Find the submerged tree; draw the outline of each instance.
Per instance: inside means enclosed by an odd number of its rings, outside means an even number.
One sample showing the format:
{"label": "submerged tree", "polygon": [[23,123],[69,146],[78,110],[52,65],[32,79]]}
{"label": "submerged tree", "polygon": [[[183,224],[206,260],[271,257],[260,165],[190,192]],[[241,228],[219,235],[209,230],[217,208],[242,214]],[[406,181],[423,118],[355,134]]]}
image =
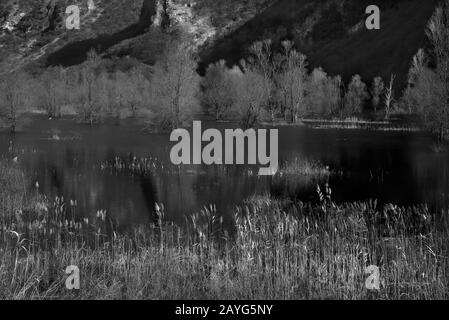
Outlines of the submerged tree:
{"label": "submerged tree", "polygon": [[0,116],[2,120],[10,129],[10,133],[15,133],[18,125],[19,117],[28,109],[30,100],[28,84],[29,86],[28,76],[22,72],[15,72],[5,76],[0,79]]}
{"label": "submerged tree", "polygon": [[152,120],[156,123],[160,130],[172,130],[180,127],[192,118],[194,112],[198,106],[197,96],[199,88],[199,77],[196,71],[196,63],[186,43],[182,42],[177,44],[173,42],[167,49],[165,57],[156,64],[151,82],[151,108],[154,116]]}
{"label": "submerged tree", "polygon": [[65,73],[62,67],[56,67],[47,69],[39,79],[39,84],[36,88],[39,90],[42,97],[42,102],[45,109],[49,117],[61,117],[61,109],[66,101],[66,94],[68,89],[66,85]]}
{"label": "submerged tree", "polygon": [[320,68],[316,68],[310,76],[307,102],[309,110],[315,114],[327,116],[338,110],[341,97],[340,95],[341,79],[339,76],[333,77],[329,76]]}
{"label": "submerged tree", "polygon": [[308,86],[307,81],[307,65],[306,56],[293,49],[292,43],[287,41],[288,42],[283,42],[284,53],[283,54],[283,69],[278,78],[278,85],[281,95],[282,102],[284,103],[286,108],[289,112],[291,117],[291,122],[295,123],[301,117],[305,116],[307,110],[306,105],[306,94]]}
{"label": "submerged tree", "polygon": [[449,129],[449,0],[445,0],[436,10],[429,23],[427,28],[426,33],[433,46],[433,52],[436,62],[436,74],[439,81],[439,86],[441,86],[441,92],[439,101],[431,111],[434,114],[432,118],[434,119],[439,141],[444,140],[448,129]]}
{"label": "submerged tree", "polygon": [[128,79],[126,94],[125,99],[128,109],[132,117],[136,117],[139,111],[144,107],[146,95],[149,90],[149,82],[140,68],[133,68],[130,72]]}
{"label": "submerged tree", "polygon": [[78,98],[79,100],[78,109],[84,121],[88,122],[91,125],[101,118],[101,105],[99,98],[97,69],[99,62],[99,57],[95,51],[89,51],[87,60],[81,68],[79,72],[78,85]]}
{"label": "submerged tree", "polygon": [[116,71],[113,78],[115,91],[113,95],[112,103],[114,104],[114,113],[120,113],[127,114],[133,117],[137,116],[140,110],[142,110],[145,104],[146,96],[149,90],[149,82],[141,70],[137,68],[133,68],[128,72]]}
{"label": "submerged tree", "polygon": [[385,119],[389,119],[391,113],[392,105],[394,98],[394,91],[393,84],[394,86],[395,75],[391,73],[390,80],[388,87],[385,88],[384,100],[385,108]]}
{"label": "submerged tree", "polygon": [[352,114],[359,113],[363,111],[363,107],[365,100],[369,97],[367,90],[366,84],[361,79],[360,75],[354,75],[348,87],[348,90],[345,97],[345,109],[348,114]]}
{"label": "submerged tree", "polygon": [[218,62],[209,66],[206,72],[206,74],[202,82],[202,91],[201,100],[206,110],[210,115],[214,116],[216,120],[223,120],[230,114],[235,103],[236,87],[236,81],[230,71],[226,66],[224,59]]}
{"label": "submerged tree", "polygon": [[264,108],[269,112],[271,120],[274,121],[276,110],[276,105],[273,100],[275,89],[273,81],[280,65],[280,60],[275,57],[272,48],[271,40],[264,40],[253,44],[250,49],[251,56],[249,60],[249,63],[252,67],[253,72],[257,72],[264,80],[258,85],[263,85],[264,95],[267,99],[266,99]]}
{"label": "submerged tree", "polygon": [[117,75],[121,71],[111,74],[106,73],[108,72],[102,71],[97,78],[97,97],[101,110],[116,119],[117,123],[121,116],[122,106],[118,101],[116,97],[120,95],[121,84]]}
{"label": "submerged tree", "polygon": [[[449,0],[445,0],[436,10],[429,22],[426,31],[427,36],[432,44],[432,50],[429,59],[424,50],[420,49],[414,58],[409,73],[409,84],[403,98],[410,108],[418,112],[422,117],[430,131],[434,133],[440,143],[446,138],[449,128]],[[429,60],[433,62],[434,68],[430,67]]]}
{"label": "submerged tree", "polygon": [[266,88],[268,84],[265,82],[268,80],[259,73],[254,71],[251,67],[248,67],[243,63],[244,69],[244,74],[237,78],[236,95],[236,103],[237,111],[240,117],[240,124],[245,129],[252,128],[258,124],[264,114],[264,107],[270,98]]}
{"label": "submerged tree", "polygon": [[385,88],[384,83],[381,77],[375,77],[371,86],[371,90],[370,91],[372,99],[372,104],[374,112],[377,113],[377,108],[379,107],[381,100],[382,95],[384,94],[384,90]]}
{"label": "submerged tree", "polygon": [[413,58],[411,67],[408,74],[408,86],[405,91],[402,99],[409,109],[409,113],[415,112],[423,117],[424,121],[429,125],[431,130],[432,125],[430,118],[431,113],[430,110],[438,104],[437,100],[442,88],[438,85],[439,81],[435,72],[428,67],[428,60],[423,49],[419,49],[417,53]]}

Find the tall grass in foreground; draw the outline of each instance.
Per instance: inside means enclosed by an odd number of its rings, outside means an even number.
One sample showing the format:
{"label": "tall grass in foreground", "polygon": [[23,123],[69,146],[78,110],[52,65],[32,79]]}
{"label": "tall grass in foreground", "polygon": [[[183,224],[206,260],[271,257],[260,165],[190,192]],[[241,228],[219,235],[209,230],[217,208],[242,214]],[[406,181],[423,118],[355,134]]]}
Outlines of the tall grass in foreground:
{"label": "tall grass in foreground", "polygon": [[[448,212],[443,212],[438,219],[424,207],[402,208],[390,205],[379,208],[375,202],[357,203],[337,205],[331,201],[329,191],[321,192],[321,204],[313,204],[258,197],[250,198],[235,210],[234,228],[227,233],[214,206],[207,208],[187,219],[188,223],[182,228],[164,221],[162,207],[156,206],[154,223],[135,227],[132,231],[119,233],[104,211],[99,211],[94,219],[76,219],[76,203],[67,205],[60,199],[49,201],[37,193],[22,193],[22,202],[11,202],[9,186],[1,176],[0,238],[0,298],[15,299],[87,298],[104,299],[195,299],[199,298],[222,299],[357,299],[440,299],[448,298],[449,273],[448,264]],[[365,267],[374,263],[380,268],[382,284],[381,290],[375,293],[365,288]],[[65,288],[65,267],[76,264],[81,272],[81,290],[70,291]],[[19,172],[5,167],[9,174],[20,177]]]}

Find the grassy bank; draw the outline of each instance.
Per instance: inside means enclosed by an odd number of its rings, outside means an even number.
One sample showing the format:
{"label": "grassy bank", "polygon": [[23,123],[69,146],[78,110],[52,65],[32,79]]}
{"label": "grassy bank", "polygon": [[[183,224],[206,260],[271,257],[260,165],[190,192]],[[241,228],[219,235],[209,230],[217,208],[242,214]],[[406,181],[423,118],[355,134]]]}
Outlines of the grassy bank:
{"label": "grassy bank", "polygon": [[328,177],[331,173],[330,168],[324,165],[318,161],[305,158],[300,158],[296,157],[291,160],[285,161],[281,166],[279,170],[279,174],[283,176],[306,176],[319,178],[324,177]]}
{"label": "grassy bank", "polygon": [[302,123],[307,126],[316,129],[358,129],[378,131],[394,131],[417,132],[423,131],[422,127],[413,122],[408,123],[401,121],[391,121],[383,120],[385,121],[367,120],[355,118],[348,118],[343,120],[331,119],[333,120],[325,119],[306,119],[302,120]]}
{"label": "grassy bank", "polygon": [[[1,205],[0,210],[0,298],[15,299],[85,299],[89,298],[100,299],[186,299],[257,299],[338,299],[417,299],[448,298],[449,272],[448,266],[449,245],[447,211],[437,219],[426,207],[402,208],[391,205],[379,208],[375,202],[338,205],[332,202],[327,191],[321,195],[321,203],[314,204],[272,199],[268,197],[252,197],[235,209],[233,229],[224,231],[220,217],[214,207],[206,208],[201,212],[188,218],[188,223],[182,228],[164,221],[162,210],[156,210],[153,224],[138,226],[132,231],[120,233],[105,211],[99,211],[93,219],[76,219],[76,203],[65,203],[62,199],[48,200],[35,190],[27,193],[22,172],[13,166],[2,163],[0,174]],[[380,268],[382,285],[380,291],[368,291],[365,287],[365,268],[372,263]],[[65,267],[76,264],[80,269],[81,290],[68,291],[65,287]]]}

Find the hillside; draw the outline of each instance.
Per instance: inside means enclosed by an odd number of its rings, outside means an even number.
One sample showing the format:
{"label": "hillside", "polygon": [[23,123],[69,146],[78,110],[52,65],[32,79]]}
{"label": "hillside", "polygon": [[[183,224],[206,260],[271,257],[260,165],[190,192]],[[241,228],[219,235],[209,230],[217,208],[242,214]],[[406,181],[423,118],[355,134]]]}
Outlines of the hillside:
{"label": "hillside", "polygon": [[358,73],[367,81],[379,75],[387,79],[391,73],[397,74],[399,84],[404,85],[411,59],[418,49],[426,45],[425,27],[434,10],[437,1],[404,0],[392,1],[377,1],[381,10],[381,30],[369,31],[364,27],[365,8],[372,1],[346,1],[280,0],[236,31],[223,38],[202,53],[202,69],[211,62],[224,58],[230,65],[238,63],[247,52],[250,43],[269,37],[276,44],[286,38],[294,40],[299,50],[307,55],[311,66],[316,67],[321,66],[330,74],[340,74],[347,82],[353,74]]}
{"label": "hillside", "polygon": [[69,1],[80,5],[82,17],[82,28],[77,31],[66,31],[62,22],[64,18],[63,11],[69,0],[10,0],[0,4],[0,71],[30,65],[41,67],[56,65],[70,66],[84,62],[87,51],[95,49],[107,57],[129,56],[148,64],[154,63],[166,40],[165,34],[174,27],[181,29],[192,36],[192,45],[200,54],[200,73],[210,63],[224,58],[230,65],[238,63],[247,53],[248,46],[254,41],[269,38],[278,43],[285,39],[294,40],[298,48],[308,56],[311,66],[321,66],[330,74],[341,74],[346,81],[355,73],[359,73],[368,82],[377,75],[387,78],[391,72],[397,74],[399,82],[403,85],[410,61],[418,49],[426,44],[424,29],[435,7],[437,0],[376,0],[381,9],[381,30],[369,31],[364,28],[365,7],[372,2],[365,0],[239,0],[222,1],[206,0],[191,1],[181,0],[95,0],[95,10],[87,10],[87,0]]}
{"label": "hillside", "polygon": [[[48,57],[73,44],[95,39],[100,36],[108,37],[121,31],[139,27],[140,18],[145,9],[155,8],[154,1],[140,0],[127,1],[123,0],[95,0],[95,9],[89,9],[87,0],[70,1],[66,0],[21,0],[17,1],[8,1],[0,6],[0,12],[7,12],[0,15],[0,46],[1,54],[0,69],[17,68],[31,64],[35,64],[39,66],[45,66]],[[64,23],[66,6],[75,4],[80,7],[81,25],[80,30],[66,30]],[[115,40],[119,42],[138,33],[128,32],[121,38]],[[74,63],[81,63],[86,56],[82,54],[79,59],[74,59]]]}

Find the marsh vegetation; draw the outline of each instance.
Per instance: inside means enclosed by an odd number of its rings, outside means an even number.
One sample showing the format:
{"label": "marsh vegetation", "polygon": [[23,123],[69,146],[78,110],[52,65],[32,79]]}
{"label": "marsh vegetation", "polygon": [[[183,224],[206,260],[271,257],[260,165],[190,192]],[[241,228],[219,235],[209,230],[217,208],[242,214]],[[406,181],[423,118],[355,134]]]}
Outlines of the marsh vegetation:
{"label": "marsh vegetation", "polygon": [[[271,198],[267,196],[251,197],[235,208],[231,227],[225,227],[215,207],[211,205],[188,217],[183,228],[164,220],[163,206],[155,206],[153,224],[136,226],[131,232],[119,232],[106,212],[101,210],[91,219],[76,219],[76,204],[59,199],[49,200],[38,192],[27,192],[23,187],[23,176],[19,170],[3,161],[1,167],[1,201],[0,297],[13,299],[47,299],[80,298],[111,299],[129,298],[134,299],[200,299],[326,299],[446,299],[448,292],[448,211],[436,215],[425,206],[404,208],[393,205],[380,206],[374,201],[336,205],[327,189],[321,194],[319,203],[314,204]],[[365,267],[372,263],[381,267],[382,286],[380,291],[372,292],[365,289]],[[65,266],[75,264],[81,269],[81,291],[71,292],[65,288]]]}

